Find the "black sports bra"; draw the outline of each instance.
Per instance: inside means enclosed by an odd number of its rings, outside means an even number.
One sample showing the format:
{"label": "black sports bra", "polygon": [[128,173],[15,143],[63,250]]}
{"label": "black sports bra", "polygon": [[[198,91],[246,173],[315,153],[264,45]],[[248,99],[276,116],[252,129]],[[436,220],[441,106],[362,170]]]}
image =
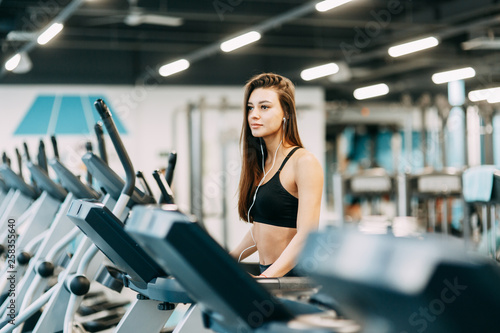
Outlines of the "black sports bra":
{"label": "black sports bra", "polygon": [[296,150],[297,150],[301,147],[296,147],[287,155],[279,169],[269,181],[259,187],[254,205],[252,208],[251,213],[253,221],[277,226],[291,228],[296,228],[297,226],[298,199],[289,193],[282,185],[279,178],[280,172],[288,160]]}

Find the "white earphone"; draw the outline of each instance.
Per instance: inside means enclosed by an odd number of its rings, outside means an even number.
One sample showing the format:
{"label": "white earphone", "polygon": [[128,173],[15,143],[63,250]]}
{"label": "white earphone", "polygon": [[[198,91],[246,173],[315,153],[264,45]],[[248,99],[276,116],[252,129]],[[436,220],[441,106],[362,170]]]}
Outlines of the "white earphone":
{"label": "white earphone", "polygon": [[[283,133],[283,137],[278,146],[275,152],[272,165],[270,169],[266,172],[265,170],[264,161],[264,153],[262,143],[262,139],[260,139],[260,145],[262,157],[262,169],[264,173],[264,174],[256,189],[254,194],[252,203],[249,208],[247,212],[247,221],[250,222],[250,217],[249,219],[250,212],[254,205],[256,200],[257,192],[259,188],[262,184],[268,174],[273,168],[275,164],[278,150],[283,142],[284,138],[284,131]],[[251,246],[243,250],[240,254],[239,259],[238,257],[238,262],[240,262],[241,258],[241,257],[245,251],[256,246],[256,242],[254,237],[253,234],[252,229],[250,226],[250,231],[253,242],[254,240],[254,245]],[[286,117],[283,117],[283,131],[286,123]]]}
{"label": "white earphone", "polygon": [[[279,144],[276,150],[274,155],[273,162],[270,168],[266,173],[265,169],[264,158],[264,153],[262,143],[262,141],[260,141],[260,145],[262,157],[262,169],[264,173],[264,174],[255,191],[254,194],[252,203],[249,208],[247,212],[247,221],[250,222],[250,217],[249,219],[251,209],[252,209],[255,203],[258,190],[264,181],[266,177],[273,168],[275,164],[277,155],[277,153],[283,141],[283,139],[282,139]],[[253,237],[252,227],[250,227],[250,231],[253,242],[254,240],[254,245],[251,246],[243,250],[240,254],[239,259],[238,257],[238,261],[239,263],[244,252],[251,248],[256,247],[256,242],[254,236]],[[285,118],[283,118],[285,123],[286,122]]]}

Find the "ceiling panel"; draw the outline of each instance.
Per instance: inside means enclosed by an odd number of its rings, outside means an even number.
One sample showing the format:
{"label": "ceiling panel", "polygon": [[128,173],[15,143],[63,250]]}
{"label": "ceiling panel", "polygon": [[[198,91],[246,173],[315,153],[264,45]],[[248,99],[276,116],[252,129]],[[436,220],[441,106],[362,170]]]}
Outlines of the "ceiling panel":
{"label": "ceiling panel", "polygon": [[[315,2],[275,0],[90,0],[84,1],[68,16],[62,33],[44,47],[34,44],[29,38],[74,4],[74,0],[23,1],[15,0],[0,0],[0,59],[3,63],[20,50],[27,49],[33,66],[29,73],[17,74],[1,69],[0,84],[139,84],[162,64],[187,56],[196,57],[188,70],[165,78],[155,77],[155,84],[192,84],[243,85],[251,75],[265,71],[277,72],[288,76],[298,85],[319,85],[325,88],[328,99],[352,99],[352,91],[360,86],[383,82],[391,86],[391,93],[384,98],[394,100],[400,99],[402,94],[446,93],[446,85],[434,85],[430,78],[434,72],[465,66],[474,66],[477,77],[466,81],[467,90],[498,84],[500,68],[496,60],[500,46],[496,36],[500,31],[500,4],[494,0],[427,0],[423,1],[397,0],[356,0],[325,13],[307,10],[295,15],[299,8],[310,7]],[[388,47],[398,43],[434,34],[442,40],[436,48],[399,58],[392,58],[387,55]],[[260,41],[228,54],[218,50],[218,44],[233,35],[256,26],[265,28]],[[334,61],[342,64],[342,73],[309,82],[302,81],[299,74],[304,68]],[[127,25],[125,18],[137,11],[144,15],[156,15],[180,18],[184,22],[179,27],[154,24]],[[482,38],[478,47],[466,51],[461,44],[474,38]],[[18,32],[16,38],[11,38],[14,32]]]}

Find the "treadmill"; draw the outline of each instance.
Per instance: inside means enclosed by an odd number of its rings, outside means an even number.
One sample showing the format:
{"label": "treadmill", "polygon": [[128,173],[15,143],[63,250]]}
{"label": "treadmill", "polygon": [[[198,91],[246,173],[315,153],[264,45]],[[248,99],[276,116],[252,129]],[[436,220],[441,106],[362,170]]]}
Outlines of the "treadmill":
{"label": "treadmill", "polygon": [[185,290],[199,305],[202,310],[203,321],[206,327],[217,332],[267,332],[280,333],[307,332],[311,333],[330,332],[357,332],[360,328],[355,322],[339,318],[331,311],[325,311],[313,305],[275,297],[239,266],[237,262],[197,223],[190,220],[171,207],[157,207],[137,206],[125,227],[126,231],[154,258],[163,269],[171,273]]}

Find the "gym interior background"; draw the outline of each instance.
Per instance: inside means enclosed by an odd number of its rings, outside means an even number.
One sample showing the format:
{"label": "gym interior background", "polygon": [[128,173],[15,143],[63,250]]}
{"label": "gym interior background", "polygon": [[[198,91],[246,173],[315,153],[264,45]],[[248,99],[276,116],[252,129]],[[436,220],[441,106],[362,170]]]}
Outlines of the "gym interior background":
{"label": "gym interior background", "polygon": [[[322,225],[361,220],[375,213],[391,219],[398,214],[397,195],[390,191],[373,202],[346,194],[336,197],[334,181],[336,173],[345,178],[362,171],[380,167],[391,177],[398,174],[417,175],[428,167],[439,171],[451,166],[461,170],[478,165],[500,163],[500,148],[496,139],[500,132],[495,90],[483,90],[498,87],[500,68],[498,64],[500,5],[496,0],[353,0],[321,13],[315,8],[318,1],[246,0],[182,1],[151,0],[0,0],[0,34],[1,52],[0,95],[1,107],[0,149],[10,155],[25,141],[34,152],[40,140],[55,134],[60,142],[61,159],[74,171],[84,175],[84,165],[80,160],[87,141],[95,142],[92,129],[95,118],[92,101],[102,97],[122,126],[123,138],[136,169],[146,173],[166,167],[168,152],[178,151],[178,160],[173,187],[180,209],[197,215],[216,239],[230,249],[247,229],[236,217],[236,195],[240,158],[238,142],[242,119],[243,84],[254,74],[269,71],[287,76],[296,84],[300,134],[306,147],[316,155],[325,169],[325,189],[321,218]],[[230,52],[223,52],[219,44],[250,31],[258,31],[261,39]],[[389,47],[425,38],[433,44],[418,52],[400,56],[390,56]],[[435,83],[433,74],[465,68],[467,74],[451,83]],[[37,44],[37,39],[53,22],[65,25],[58,35],[44,45]],[[168,76],[159,75],[162,67],[180,59],[188,60],[189,68]],[[459,202],[451,201],[448,223],[458,229],[463,215]],[[320,71],[323,75],[333,68],[334,74],[305,81],[304,69],[335,63]],[[369,98],[353,94],[356,89],[383,83],[379,96]],[[110,164],[121,170],[116,156],[110,155]],[[404,214],[419,217],[419,207]],[[339,213],[339,200],[345,207]],[[469,93],[481,89],[482,93]]]}

